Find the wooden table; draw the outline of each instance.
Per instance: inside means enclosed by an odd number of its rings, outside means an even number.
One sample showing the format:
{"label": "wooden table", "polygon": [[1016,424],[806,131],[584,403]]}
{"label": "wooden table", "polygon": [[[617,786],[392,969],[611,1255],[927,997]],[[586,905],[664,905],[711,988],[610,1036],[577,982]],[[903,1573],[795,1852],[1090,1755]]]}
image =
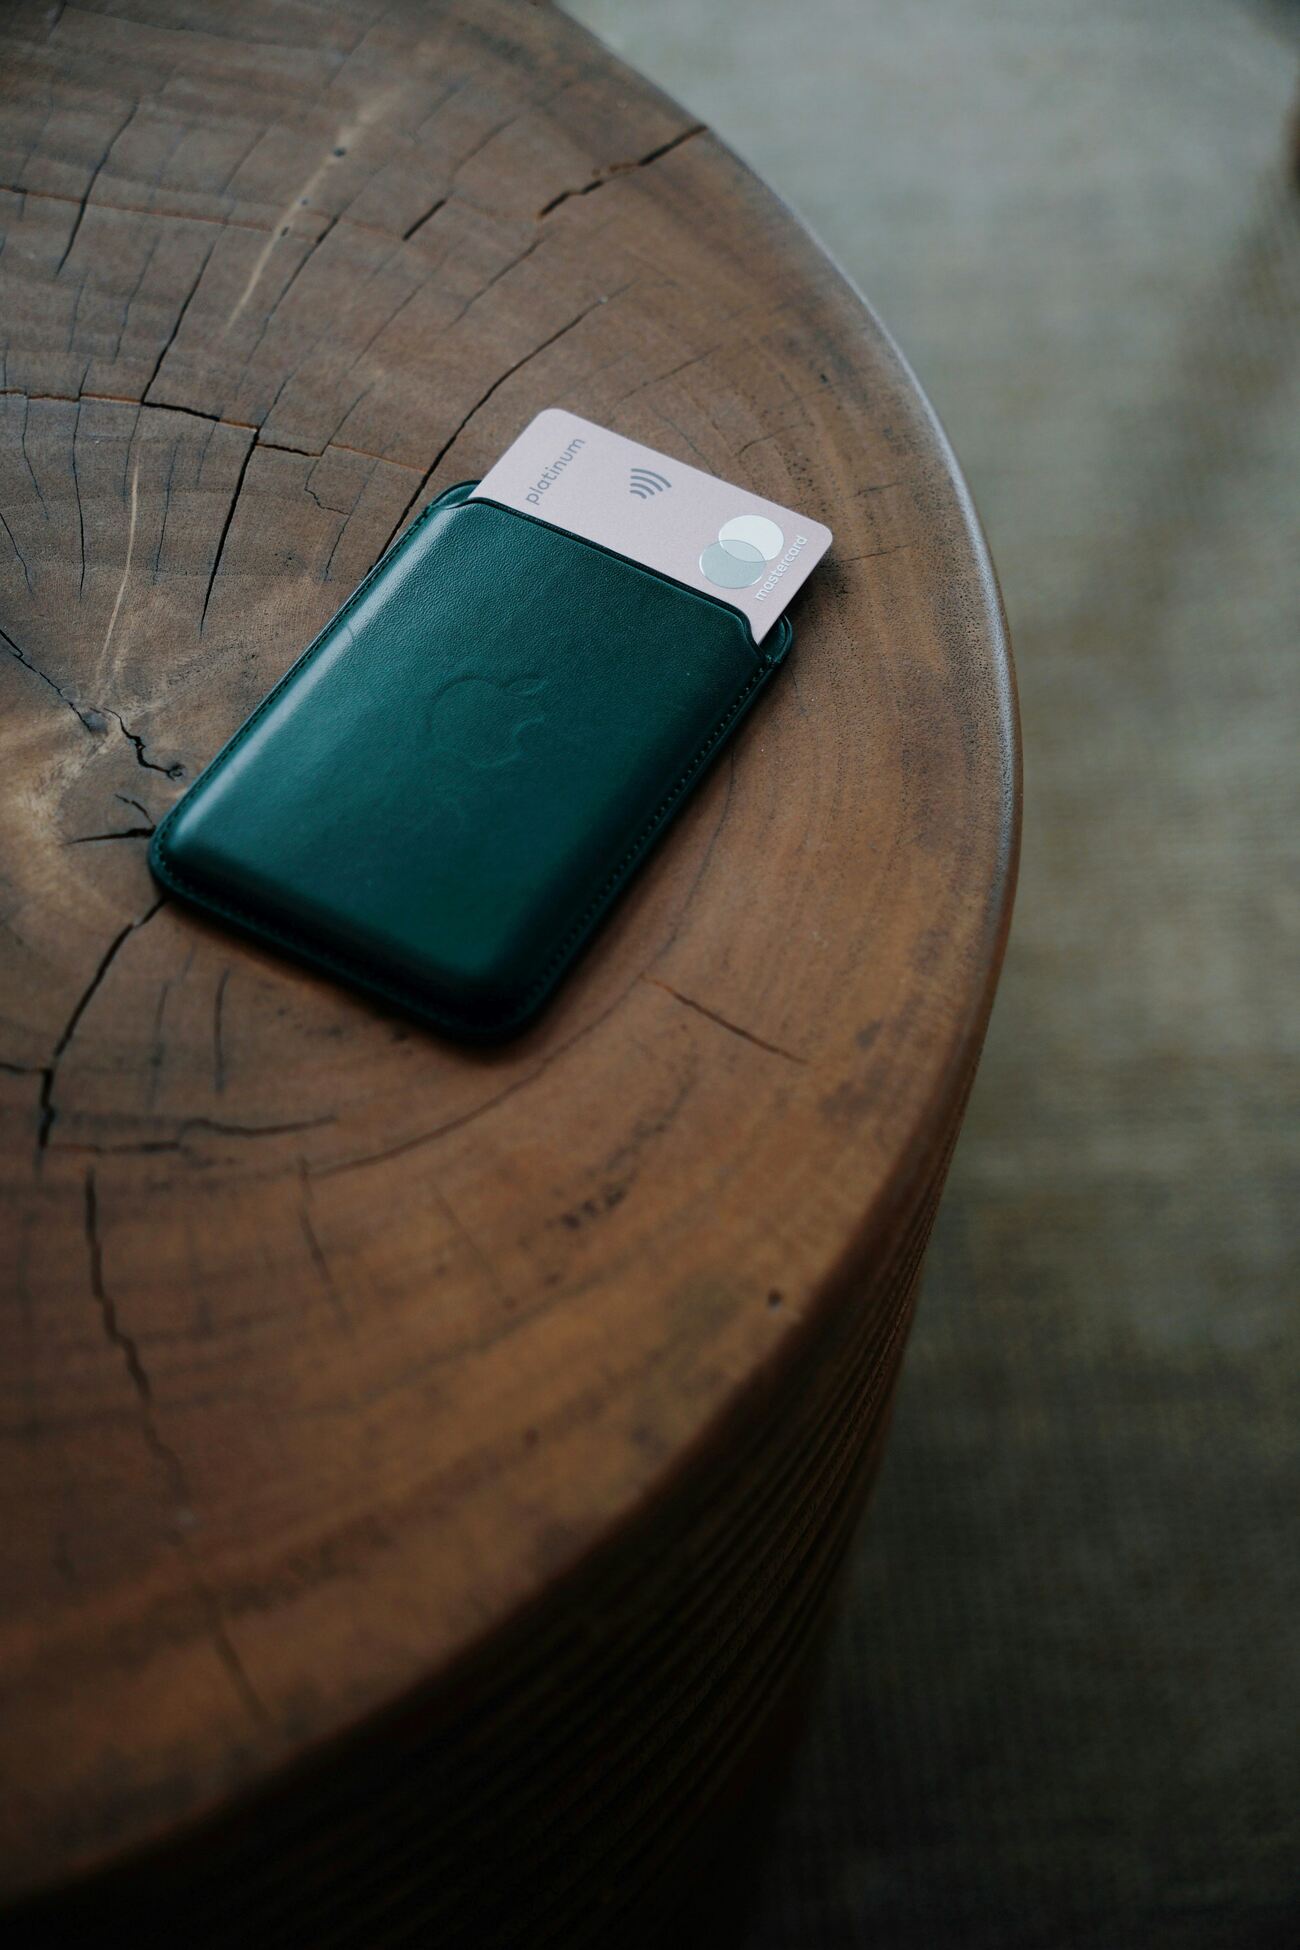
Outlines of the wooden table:
{"label": "wooden table", "polygon": [[[186,1942],[651,1942],[810,1640],[877,1456],[927,1235],[979,1050],[1008,924],[1018,834],[1017,746],[1011,669],[993,575],[952,457],[911,375],[864,305],[780,204],[723,146],[559,15],[524,4],[141,0],[129,10],[11,4],[0,55],[2,881],[0,885],[5,1889],[124,1918],[180,1901]],[[837,544],[798,607],[792,663],[535,1031],[491,1054],[448,1044],[161,901],[144,862],[150,827],[409,518],[437,490],[482,472],[533,413],[555,401],[829,521]]]}

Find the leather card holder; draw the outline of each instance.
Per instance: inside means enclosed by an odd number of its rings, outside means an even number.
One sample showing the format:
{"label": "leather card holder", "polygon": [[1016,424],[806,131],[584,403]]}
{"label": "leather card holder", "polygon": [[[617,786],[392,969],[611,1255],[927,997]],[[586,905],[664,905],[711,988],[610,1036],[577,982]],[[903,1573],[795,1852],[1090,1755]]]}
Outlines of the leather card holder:
{"label": "leather card holder", "polygon": [[403,534],[163,821],[150,844],[150,866],[166,888],[255,937],[460,1036],[501,1037],[529,1022],[788,651],[792,632],[784,616],[759,649],[737,611],[620,556],[487,500],[469,501],[473,482],[443,492]]}

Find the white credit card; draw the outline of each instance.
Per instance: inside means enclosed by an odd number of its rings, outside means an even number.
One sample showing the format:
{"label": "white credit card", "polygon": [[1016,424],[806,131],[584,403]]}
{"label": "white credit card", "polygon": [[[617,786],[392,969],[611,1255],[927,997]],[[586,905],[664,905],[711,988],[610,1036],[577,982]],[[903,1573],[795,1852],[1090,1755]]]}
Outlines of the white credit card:
{"label": "white credit card", "polygon": [[561,409],[549,407],[537,415],[478,484],[470,498],[484,498],[595,543],[732,605],[749,621],[755,642],[761,641],[831,544],[832,534],[824,525]]}

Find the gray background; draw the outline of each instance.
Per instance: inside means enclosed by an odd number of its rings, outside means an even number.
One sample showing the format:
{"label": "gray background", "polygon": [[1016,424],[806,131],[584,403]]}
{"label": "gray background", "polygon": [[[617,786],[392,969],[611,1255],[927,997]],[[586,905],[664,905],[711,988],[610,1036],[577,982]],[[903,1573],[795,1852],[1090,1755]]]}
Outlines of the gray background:
{"label": "gray background", "polygon": [[569,9],[734,145],[806,218],[894,330],[946,423],[979,505],[1004,585],[1020,677],[1026,753],[1025,852],[1015,931],[986,1055],[938,1228],[887,1462],[774,1844],[762,1850],[759,1914],[745,1950],[982,1946],[1276,1946],[1300,1944],[1300,1441],[1297,1430],[1297,778],[1297,512],[1300,490],[1300,197],[1285,168],[1297,35],[1296,11],[1233,0],[747,0],[747,4],[573,0]]}

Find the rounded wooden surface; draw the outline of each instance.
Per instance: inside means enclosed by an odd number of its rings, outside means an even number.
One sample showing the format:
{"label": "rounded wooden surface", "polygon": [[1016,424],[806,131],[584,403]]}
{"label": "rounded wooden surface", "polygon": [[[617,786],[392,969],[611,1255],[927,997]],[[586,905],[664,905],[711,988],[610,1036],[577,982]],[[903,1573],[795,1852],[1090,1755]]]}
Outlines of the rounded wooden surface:
{"label": "rounded wooden surface", "polygon": [[[712,136],[546,8],[408,0],[139,4],[129,13],[16,5],[4,14],[0,202],[0,685],[5,733],[0,989],[6,1863],[12,1893],[130,1860],[409,1709],[440,1727],[468,1824],[511,1780],[511,1725],[547,1751],[533,1711],[569,1730],[599,1702],[646,1701],[630,1725],[692,1727],[745,1644],[749,1678],[721,1717],[757,1716],[830,1570],[878,1440],[910,1293],[990,1003],[1009,914],[1018,810],[1010,668],[995,583],[949,451],[914,381],[860,300],[791,217]],[[555,1003],[526,1038],[493,1053],[434,1037],[160,899],[145,865],[146,834],[405,522],[450,482],[480,475],[530,417],[557,402],[830,523],[836,542],[797,608],[789,667],[624,900]],[[499,1702],[455,1747],[466,1700]]]}

